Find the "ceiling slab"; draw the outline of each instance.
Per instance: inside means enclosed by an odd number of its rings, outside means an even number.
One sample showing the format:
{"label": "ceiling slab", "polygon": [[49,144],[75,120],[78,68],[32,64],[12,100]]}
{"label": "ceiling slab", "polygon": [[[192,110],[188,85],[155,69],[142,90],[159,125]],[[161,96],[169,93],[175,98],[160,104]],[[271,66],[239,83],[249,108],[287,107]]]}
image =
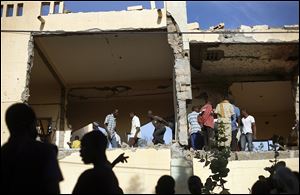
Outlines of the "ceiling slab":
{"label": "ceiling slab", "polygon": [[52,36],[34,37],[37,44],[49,61],[59,77],[61,77],[64,82],[68,87],[76,85],[82,85],[86,84],[116,81],[142,81],[147,80],[170,79],[172,78],[173,57],[171,49],[167,41],[167,35],[160,33],[153,34],[149,33],[145,34],[95,34],[63,36]]}
{"label": "ceiling slab", "polygon": [[209,44],[193,43],[191,46],[191,55],[192,77],[195,78],[201,78],[217,76],[225,77],[258,76],[281,75],[285,75],[289,74],[298,66],[299,58],[299,53],[298,55],[299,48],[298,44],[294,43],[276,44],[265,43],[249,44]]}

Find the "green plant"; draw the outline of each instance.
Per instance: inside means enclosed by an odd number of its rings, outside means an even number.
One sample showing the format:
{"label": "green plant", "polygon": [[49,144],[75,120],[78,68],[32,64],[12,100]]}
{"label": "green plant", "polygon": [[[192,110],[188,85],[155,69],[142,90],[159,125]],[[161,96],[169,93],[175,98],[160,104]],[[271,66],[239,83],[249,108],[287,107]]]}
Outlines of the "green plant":
{"label": "green plant", "polygon": [[222,189],[223,190],[219,193],[222,194],[229,194],[229,189],[225,188],[225,184],[227,181],[223,178],[227,177],[228,174],[230,170],[231,169],[227,168],[228,163],[228,159],[230,156],[230,147],[226,146],[224,144],[227,140],[225,132],[225,127],[223,123],[224,122],[221,122],[218,127],[218,131],[215,136],[217,141],[213,141],[211,151],[207,151],[204,156],[200,156],[200,162],[204,162],[204,167],[209,166],[210,169],[212,174],[208,177],[206,181],[203,189],[203,193],[207,194],[211,194],[215,193],[213,192],[216,187],[221,187]]}
{"label": "green plant", "polygon": [[283,145],[282,147],[279,143],[279,139],[280,137],[276,135],[275,134],[272,138],[273,144],[268,145],[273,149],[274,153],[274,160],[268,160],[273,164],[269,167],[265,167],[264,170],[268,171],[270,174],[270,176],[272,176],[274,172],[278,165],[279,166],[285,166],[285,162],[283,161],[278,161],[279,154],[278,150],[281,149],[283,149]]}

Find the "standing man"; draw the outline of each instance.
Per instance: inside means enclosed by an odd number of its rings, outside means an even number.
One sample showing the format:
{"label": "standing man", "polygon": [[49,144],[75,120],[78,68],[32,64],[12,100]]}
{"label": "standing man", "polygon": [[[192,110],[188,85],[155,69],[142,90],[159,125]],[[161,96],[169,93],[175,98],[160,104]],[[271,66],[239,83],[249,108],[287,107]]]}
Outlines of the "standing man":
{"label": "standing man", "polygon": [[58,150],[56,146],[52,144],[36,141],[37,133],[36,125],[37,119],[33,109],[26,104],[22,103],[17,103],[10,106],[5,113],[5,119],[10,135],[9,139],[1,148],[1,194],[18,193],[34,194],[37,193],[56,194],[60,194],[59,184],[63,179],[57,158]]}
{"label": "standing man", "polygon": [[212,105],[208,99],[208,95],[205,93],[204,92],[203,97],[205,101],[205,105],[200,109],[200,114],[198,118],[198,121],[202,127],[204,138],[205,150],[210,150],[211,148],[214,137],[214,117]]}
{"label": "standing man", "polygon": [[242,109],[242,116],[243,116],[242,120],[243,128],[242,126],[241,143],[241,150],[244,151],[245,151],[246,145],[246,141],[248,144],[248,149],[249,151],[253,151],[253,145],[252,140],[255,139],[256,139],[256,126],[254,117],[248,114],[246,110],[247,109]]}
{"label": "standing man", "polygon": [[219,125],[218,130],[220,130],[220,123],[222,123],[225,129],[225,135],[227,139],[227,141],[225,141],[224,146],[229,147],[230,147],[232,134],[231,121],[234,114],[234,107],[229,103],[227,95],[224,95],[223,100],[223,101],[216,106],[216,108],[215,113],[216,113],[218,117],[218,121]]}
{"label": "standing man", "polygon": [[233,104],[233,100],[232,99],[231,103],[234,109],[234,114],[232,118],[231,124],[232,130],[232,136],[231,147],[231,151],[238,151],[238,143],[237,134],[239,129],[240,123],[240,109],[236,106]]}
{"label": "standing man", "polygon": [[111,142],[112,148],[117,148],[118,146],[118,145],[115,134],[116,134],[116,118],[118,115],[118,109],[115,109],[114,112],[106,116],[104,123],[104,126],[107,133],[108,140]]}
{"label": "standing man", "polygon": [[203,149],[202,148],[203,146],[201,133],[201,127],[199,123],[198,122],[199,108],[198,106],[194,106],[192,108],[192,112],[189,114],[188,115],[189,133],[190,133],[191,147],[195,150]]}
{"label": "standing man", "polygon": [[169,124],[166,120],[159,116],[155,115],[153,115],[153,113],[150,109],[148,112],[148,117],[150,121],[151,122],[152,122],[155,127],[154,123],[157,121],[161,122],[162,123],[166,126],[170,125]]}
{"label": "standing man", "polygon": [[166,131],[166,127],[164,126],[168,125],[168,122],[161,117],[153,115],[152,111],[150,109],[148,112],[148,117],[152,123],[155,128],[153,134],[153,141],[152,139],[153,144],[163,144],[165,143],[163,137],[164,139],[164,134]]}
{"label": "standing man", "polygon": [[165,131],[166,133],[166,128],[164,124],[162,124],[164,123],[158,120],[155,120],[155,122],[153,124],[155,128],[153,134],[153,141],[152,139],[153,144],[165,144],[163,137],[164,138]]}
{"label": "standing man", "polygon": [[137,147],[139,139],[141,139],[140,125],[140,121],[138,117],[136,116],[134,112],[130,112],[129,114],[132,119],[131,131],[129,141],[129,146],[132,147],[132,146]]}

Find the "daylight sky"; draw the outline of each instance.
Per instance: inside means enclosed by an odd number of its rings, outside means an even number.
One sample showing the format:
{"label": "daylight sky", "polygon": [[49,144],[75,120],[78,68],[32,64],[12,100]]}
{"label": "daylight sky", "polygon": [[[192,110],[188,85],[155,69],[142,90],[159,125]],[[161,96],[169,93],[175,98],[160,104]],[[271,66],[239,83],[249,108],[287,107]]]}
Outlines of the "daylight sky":
{"label": "daylight sky", "polygon": [[[279,27],[284,25],[299,24],[299,1],[223,1],[187,1],[188,22],[198,22],[201,29],[207,29],[211,26],[217,25],[221,22],[225,22],[225,28],[230,29],[238,28],[241,24],[251,26],[256,25],[267,24],[272,27]],[[65,1],[65,9],[75,12],[111,11],[127,10],[127,6],[142,5],[146,9],[150,9],[150,1]],[[163,1],[156,1],[156,7],[161,8],[163,7]]]}

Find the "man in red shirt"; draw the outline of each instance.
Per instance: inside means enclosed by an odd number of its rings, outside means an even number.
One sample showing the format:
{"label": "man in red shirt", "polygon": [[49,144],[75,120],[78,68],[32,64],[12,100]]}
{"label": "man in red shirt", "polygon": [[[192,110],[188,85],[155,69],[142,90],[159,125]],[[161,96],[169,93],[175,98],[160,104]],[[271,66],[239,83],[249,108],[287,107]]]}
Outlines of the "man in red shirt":
{"label": "man in red shirt", "polygon": [[213,108],[209,100],[208,101],[208,97],[207,93],[204,93],[202,96],[205,101],[205,105],[201,108],[200,113],[198,117],[198,121],[202,127],[203,134],[204,138],[205,150],[210,150],[211,148],[212,142],[214,138],[214,121],[213,112]]}

